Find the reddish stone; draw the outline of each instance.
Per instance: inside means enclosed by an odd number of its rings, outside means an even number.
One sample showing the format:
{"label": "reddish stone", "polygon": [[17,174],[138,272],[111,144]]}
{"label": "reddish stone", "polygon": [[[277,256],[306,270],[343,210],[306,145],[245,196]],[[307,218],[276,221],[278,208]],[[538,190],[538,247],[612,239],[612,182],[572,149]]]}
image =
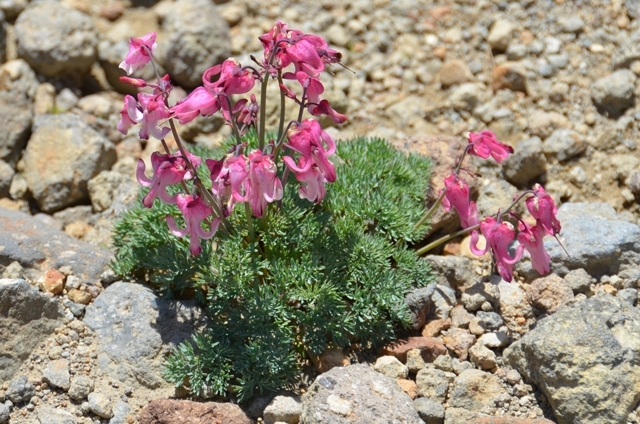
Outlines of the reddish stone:
{"label": "reddish stone", "polygon": [[162,399],[153,401],[142,410],[138,418],[140,424],[252,424],[253,422],[250,418],[245,415],[238,405],[230,403],[221,403],[213,402],[201,403],[185,400]]}
{"label": "reddish stone", "polygon": [[314,365],[316,370],[320,373],[326,372],[335,367],[342,367],[350,365],[350,361],[349,360],[340,349],[334,348],[329,348],[324,351],[321,355],[310,355],[310,358]]}
{"label": "reddish stone", "polygon": [[63,292],[65,280],[65,275],[55,269],[49,269],[45,272],[44,279],[40,286],[43,292],[54,294],[59,294]]}
{"label": "reddish stone", "polygon": [[468,356],[468,351],[474,344],[476,340],[475,336],[471,334],[466,330],[459,328],[454,328],[447,333],[443,338],[444,344],[462,360],[466,360]]}
{"label": "reddish stone", "polygon": [[439,356],[445,354],[447,350],[443,342],[439,339],[431,337],[410,337],[408,338],[395,341],[382,348],[380,352],[381,355],[389,355],[394,356],[404,364],[406,361],[407,352],[412,349],[419,349],[422,357],[425,362],[432,362]]}
{"label": "reddish stone", "polygon": [[451,324],[451,320],[448,318],[444,319],[438,319],[431,321],[424,326],[422,332],[422,337],[434,337],[438,336],[441,332],[450,328]]}
{"label": "reddish stone", "polygon": [[408,379],[398,379],[397,382],[404,392],[408,394],[411,398],[412,399],[416,399],[418,396],[418,388],[416,382],[412,380]]}
{"label": "reddish stone", "polygon": [[468,424],[553,424],[553,421],[545,419],[524,419],[512,417],[502,416],[504,417],[487,417],[475,418],[468,422]]}

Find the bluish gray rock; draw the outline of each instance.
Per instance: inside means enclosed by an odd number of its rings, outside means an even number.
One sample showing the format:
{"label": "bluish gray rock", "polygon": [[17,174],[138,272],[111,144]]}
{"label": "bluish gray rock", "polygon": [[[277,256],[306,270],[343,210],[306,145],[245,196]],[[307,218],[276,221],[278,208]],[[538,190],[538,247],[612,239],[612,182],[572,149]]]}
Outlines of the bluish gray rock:
{"label": "bluish gray rock", "polygon": [[[0,382],[9,380],[36,347],[52,334],[57,327],[63,325],[63,310],[55,300],[48,297],[29,285],[24,279],[0,279]],[[19,402],[10,397],[13,402]]]}
{"label": "bluish gray rock", "polygon": [[100,277],[107,267],[112,258],[111,253],[93,245],[71,237],[62,231],[57,230],[31,216],[21,212],[0,208],[0,270],[16,261],[24,268],[40,273],[49,268],[54,268],[58,269],[64,266],[69,266],[75,275],[85,284],[94,285],[100,281]]}
{"label": "bluish gray rock", "polygon": [[401,422],[405,424],[423,424],[414,406],[411,399],[394,380],[374,371],[368,366],[364,364],[357,364],[346,367],[337,367],[317,377],[302,399],[303,404],[300,422],[307,424],[345,424],[352,423]]}
{"label": "bluish gray rock", "polygon": [[505,362],[520,372],[526,381],[533,382],[546,396],[560,424],[581,423],[599,424],[625,422],[625,418],[640,400],[640,393],[637,389],[640,385],[640,310],[628,305],[609,295],[599,295],[561,309],[554,314],[540,321],[535,328],[505,350],[503,355]]}
{"label": "bluish gray rock", "polygon": [[15,25],[15,32],[18,54],[30,64],[33,69],[42,74],[51,77],[67,74],[87,72],[96,59],[96,47],[98,36],[91,18],[83,13],[57,1],[46,0],[32,3],[19,15]]}
{"label": "bluish gray rock", "polygon": [[0,424],[3,424],[9,421],[10,415],[11,410],[9,406],[2,403],[0,403]]}
{"label": "bluish gray rock", "polygon": [[436,284],[431,284],[426,287],[413,289],[406,294],[403,302],[408,306],[412,323],[412,329],[417,330],[421,329],[425,323],[430,310],[431,301],[431,297],[436,287]]}
{"label": "bluish gray rock", "polygon": [[615,275],[621,266],[621,252],[633,251],[640,254],[640,227],[629,222],[617,220],[615,210],[607,204],[565,203],[558,209],[558,217],[562,226],[559,238],[569,254],[569,257],[555,239],[549,238],[545,241],[545,247],[550,254],[552,271],[559,275],[563,276],[571,270],[582,268],[589,274],[597,278],[603,275]]}
{"label": "bluish gray rock", "polygon": [[35,119],[32,136],[29,140],[24,156],[25,168],[24,176],[31,192],[41,210],[45,212],[53,212],[89,199],[88,182],[102,171],[110,169],[116,160],[115,146],[105,137],[90,127],[83,117],[72,113],[65,113],[54,115],[41,115]]}
{"label": "bluish gray rock", "polygon": [[634,73],[626,69],[616,71],[608,76],[601,78],[594,83],[591,88],[591,98],[594,105],[600,113],[609,117],[616,119],[623,114],[625,110],[633,106],[635,102],[634,95],[636,77]]}
{"label": "bluish gray rock", "polygon": [[486,325],[489,330],[496,330],[500,328],[504,324],[504,320],[502,318],[499,314],[494,312],[490,312],[478,311],[476,314],[478,318],[480,318]]}
{"label": "bluish gray rock", "polygon": [[11,402],[16,403],[28,402],[35,394],[35,388],[33,384],[28,380],[27,376],[23,375],[19,375],[10,381],[5,395]]}
{"label": "bluish gray rock", "polygon": [[138,284],[117,282],[111,285],[86,308],[84,321],[96,334],[100,349],[98,364],[101,369],[113,377],[133,386],[143,386],[148,388],[173,387],[160,376],[166,352],[180,343],[190,338],[192,334],[203,326],[205,321],[194,301],[172,301],[157,297],[150,289]]}
{"label": "bluish gray rock", "polygon": [[221,63],[230,56],[229,26],[218,12],[214,3],[208,0],[178,0],[172,9],[172,13],[168,15],[163,23],[163,28],[168,40],[164,66],[171,76],[173,80],[185,88],[193,88],[202,84],[202,75],[205,70],[216,64]]}

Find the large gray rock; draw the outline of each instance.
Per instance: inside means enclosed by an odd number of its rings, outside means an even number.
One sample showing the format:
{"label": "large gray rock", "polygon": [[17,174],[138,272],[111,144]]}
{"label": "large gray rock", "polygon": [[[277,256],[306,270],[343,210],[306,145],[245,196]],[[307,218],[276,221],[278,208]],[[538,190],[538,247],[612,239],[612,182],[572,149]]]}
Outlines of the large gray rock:
{"label": "large gray rock", "polygon": [[186,88],[193,88],[202,84],[202,75],[206,69],[227,59],[230,55],[229,27],[225,20],[220,16],[214,3],[209,0],[177,0],[163,24],[163,29],[168,38],[164,66],[175,82]]}
{"label": "large gray rock", "polygon": [[0,66],[0,126],[3,130],[3,135],[0,139],[0,159],[13,165],[18,159],[29,137],[33,115],[32,108],[32,103],[38,83],[36,75],[26,62],[22,60],[13,60]]}
{"label": "large gray rock", "polygon": [[565,203],[558,210],[558,216],[563,228],[558,236],[569,254],[569,257],[555,239],[549,238],[545,242],[545,246],[550,255],[552,271],[561,276],[565,275],[571,270],[582,268],[595,278],[604,275],[615,275],[621,267],[621,252],[631,252],[640,253],[640,227],[634,224],[617,219],[615,210],[608,204]]}
{"label": "large gray rock", "polygon": [[74,275],[81,279],[84,284],[95,285],[100,279],[101,274],[107,269],[112,257],[110,252],[71,237],[64,233],[25,213],[0,208],[0,269],[3,269],[16,260],[22,267],[35,273],[41,273],[50,268],[58,269],[64,266],[69,266]]}
{"label": "large gray rock", "polygon": [[88,181],[101,171],[109,169],[116,161],[115,147],[108,139],[91,128],[81,116],[70,113],[55,115],[42,115],[37,117],[34,124],[33,133],[29,141],[24,158],[25,164],[25,171],[24,175],[30,190],[39,207],[45,212],[53,212],[83,200],[88,200]]}
{"label": "large gray rock", "polygon": [[506,159],[502,164],[504,175],[507,180],[513,184],[519,185],[523,185],[528,183],[541,175],[546,171],[547,161],[542,149],[542,140],[538,137],[533,137],[519,141],[515,149],[515,153]]}
{"label": "large gray rock", "polygon": [[43,407],[38,409],[37,413],[38,421],[42,424],[76,424],[77,422],[75,417],[70,413],[65,410],[60,408]]}
{"label": "large gray rock", "polygon": [[99,367],[111,376],[129,384],[155,389],[173,387],[160,376],[166,354],[174,347],[191,337],[193,333],[203,326],[205,321],[194,301],[182,302],[158,298],[150,289],[138,284],[118,282],[111,285],[86,308],[84,323],[95,332],[100,346],[98,360]]}
{"label": "large gray rock", "polygon": [[51,0],[45,0],[31,3],[19,16],[16,22],[15,31],[18,52],[19,56],[27,61],[37,72],[50,77],[78,72],[87,72],[96,59],[96,47],[98,36],[93,23],[90,17],[60,2]]}
{"label": "large gray rock", "polygon": [[640,398],[640,311],[609,295],[596,296],[562,309],[538,323],[537,327],[504,351],[504,360],[520,372],[529,381],[534,382],[547,398],[560,424],[579,423],[599,424],[624,422],[630,411],[634,409]]}
{"label": "large gray rock", "polygon": [[489,407],[494,406],[495,400],[501,395],[506,394],[506,390],[501,384],[499,378],[493,374],[475,369],[468,369],[461,372],[455,380],[450,393],[449,406],[456,408],[463,408],[467,410],[479,412],[485,407]]}
{"label": "large gray rock", "polygon": [[634,105],[634,98],[636,75],[629,70],[624,69],[616,71],[607,77],[601,78],[594,83],[591,88],[591,97],[594,104],[600,113],[611,118],[618,118],[627,109]]}
{"label": "large gray rock", "polygon": [[303,407],[300,421],[306,424],[321,424],[374,423],[390,423],[395,422],[407,424],[421,424],[422,420],[413,406],[411,398],[403,392],[394,380],[376,372],[364,364],[358,364],[345,367],[338,367],[318,376],[302,399]]}
{"label": "large gray rock", "polygon": [[0,382],[9,380],[36,347],[50,336],[58,326],[63,325],[63,311],[58,303],[29,285],[25,280],[17,279],[0,279]]}
{"label": "large gray rock", "polygon": [[6,398],[13,403],[17,403],[28,402],[36,393],[35,386],[29,381],[27,376],[23,375],[19,375],[9,381],[8,387],[5,393]]}

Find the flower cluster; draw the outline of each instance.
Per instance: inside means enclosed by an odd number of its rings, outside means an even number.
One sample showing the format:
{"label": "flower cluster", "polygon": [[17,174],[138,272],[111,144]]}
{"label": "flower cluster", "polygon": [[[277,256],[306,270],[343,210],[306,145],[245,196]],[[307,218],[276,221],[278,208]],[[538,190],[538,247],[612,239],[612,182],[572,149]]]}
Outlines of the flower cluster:
{"label": "flower cluster", "polygon": [[[328,158],[337,151],[335,143],[315,119],[301,120],[304,110],[315,116],[326,115],[339,124],[348,118],[333,109],[328,101],[320,98],[325,89],[319,78],[326,65],[340,62],[341,54],[329,47],[322,37],[288,29],[286,24],[278,21],[270,32],[260,37],[264,50],[264,58],[258,70],[251,66],[243,66],[232,57],[206,70],[202,78],[203,84],[172,106],[167,101],[172,86],[168,74],[160,78],[153,56],[156,45],[156,33],[131,39],[127,56],[120,66],[128,74],[120,80],[139,88],[146,88],[148,92],[139,92],[136,97],[126,94],[117,129],[125,135],[134,125],[140,125],[139,135],[143,140],[152,137],[162,140],[166,153],[155,152],[150,159],[154,175],[149,179],[145,174],[145,163],[140,159],[138,163],[137,176],[139,183],[150,190],[143,200],[144,207],[151,207],[156,197],[166,204],[176,204],[184,219],[186,227],[181,230],[172,216],[166,216],[169,229],[178,237],[190,236],[190,252],[195,256],[202,251],[200,240],[213,237],[219,227],[233,211],[235,204],[246,202],[253,216],[259,218],[266,214],[270,203],[282,199],[287,173],[291,172],[300,184],[298,191],[300,197],[315,203],[321,202],[326,194],[325,184],[336,181],[336,169]],[[237,146],[221,160],[205,159],[212,185],[208,190],[198,178],[197,170],[203,160],[187,151],[180,140],[172,120],[185,125],[200,116],[206,117],[221,112],[236,137]],[[256,129],[262,138],[264,133],[264,117],[255,95],[237,100],[234,96],[248,94],[258,82],[264,86],[273,78],[296,81],[300,85],[301,97],[286,85],[280,84],[282,98],[291,98],[299,109],[298,120],[290,122],[284,132],[284,121],[277,139],[266,143],[260,137],[258,148],[245,152],[246,145],[241,138],[250,127],[261,125]],[[150,83],[129,75],[151,62],[156,73],[157,83]],[[171,153],[164,139],[171,131],[179,150]],[[182,185],[183,192],[168,193],[167,186]],[[263,108],[266,92],[263,88],[261,102]],[[284,72],[292,64],[293,72]]]}
{"label": "flower cluster", "polygon": [[[556,236],[561,228],[557,216],[557,208],[551,196],[539,185],[517,197],[514,203],[507,210],[511,209],[517,201],[524,197],[527,209],[536,222],[535,226],[530,226],[522,220],[518,220],[517,228],[510,222],[504,219],[507,214],[499,212],[494,216],[489,216],[480,221],[475,203],[470,200],[469,187],[466,181],[459,176],[459,168],[444,179],[445,189],[441,195],[442,205],[445,210],[456,209],[462,226],[471,231],[470,249],[474,254],[482,256],[490,249],[493,254],[498,272],[504,280],[511,281],[513,277],[513,266],[522,256],[525,249],[531,257],[533,269],[544,275],[550,271],[550,255],[545,251],[543,239],[546,235]],[[513,150],[510,146],[498,141],[492,132],[486,130],[479,133],[469,133],[466,153],[486,159],[491,157],[499,163],[505,160]],[[480,237],[477,228],[487,241],[483,248],[478,247]],[[520,243],[510,255],[510,249],[512,244],[516,240]]]}

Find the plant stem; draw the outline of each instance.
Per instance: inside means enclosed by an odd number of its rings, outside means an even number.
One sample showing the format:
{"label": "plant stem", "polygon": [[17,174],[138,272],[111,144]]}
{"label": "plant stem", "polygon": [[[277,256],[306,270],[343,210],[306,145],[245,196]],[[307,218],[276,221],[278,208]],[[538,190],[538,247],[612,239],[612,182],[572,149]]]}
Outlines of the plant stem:
{"label": "plant stem", "polygon": [[432,215],[439,206],[440,205],[443,198],[444,198],[445,192],[443,191],[435,202],[427,212],[423,216],[414,226],[414,228],[417,228],[424,224]]}
{"label": "plant stem", "polygon": [[266,112],[267,87],[269,80],[269,74],[266,70],[264,77],[262,81],[261,89],[260,110],[260,119],[258,131],[258,149],[262,151],[264,147],[265,141]]}
{"label": "plant stem", "polygon": [[480,227],[478,223],[476,225],[466,228],[455,233],[449,234],[440,238],[417,250],[416,253],[419,256],[421,256],[432,249],[454,238],[468,233]]}
{"label": "plant stem", "polygon": [[[278,131],[277,140],[280,140],[283,134],[284,130],[284,126],[286,107],[285,98],[284,93],[280,89],[280,115]],[[282,72],[279,69],[278,74],[278,80],[279,84],[283,84]]]}
{"label": "plant stem", "polygon": [[248,202],[244,203],[245,207],[245,211],[247,223],[247,225],[249,233],[250,242],[253,243],[255,242],[255,234],[253,224],[252,213],[250,205]]}

